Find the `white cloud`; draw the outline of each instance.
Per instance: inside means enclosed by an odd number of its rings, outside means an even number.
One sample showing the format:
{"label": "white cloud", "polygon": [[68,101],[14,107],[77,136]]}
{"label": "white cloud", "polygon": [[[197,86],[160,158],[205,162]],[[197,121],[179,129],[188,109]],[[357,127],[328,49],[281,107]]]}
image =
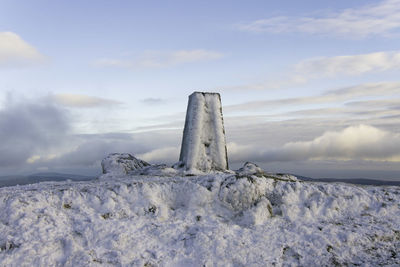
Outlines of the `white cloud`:
{"label": "white cloud", "polygon": [[190,63],[214,60],[218,59],[223,57],[223,54],[219,53],[219,52],[201,49],[197,49],[195,50],[181,50],[168,52],[154,51],[147,51],[141,56],[136,58],[130,59],[124,59],[106,58],[100,59],[94,62],[94,66],[101,67],[133,68],[137,67],[146,68],[159,68],[168,67]]}
{"label": "white cloud", "polygon": [[160,163],[174,163],[178,161],[180,149],[177,147],[163,147],[165,148],[156,149],[149,151],[149,152],[138,155],[139,158],[146,161]]}
{"label": "white cloud", "polygon": [[141,100],[142,103],[150,105],[164,104],[166,103],[164,99],[160,98],[156,98],[150,97],[152,98],[146,98]]}
{"label": "white cloud", "polygon": [[291,86],[304,84],[311,80],[329,78],[361,75],[389,71],[393,71],[400,70],[400,51],[381,51],[372,53],[355,55],[348,55],[328,57],[322,57],[306,59],[290,67],[285,73],[270,75],[275,78],[255,84],[236,86],[225,88],[232,90],[258,90],[286,88]]}
{"label": "white cloud", "polygon": [[245,145],[239,144],[235,142],[228,142],[227,145],[228,158],[230,162],[242,162],[250,160],[254,157],[255,147],[254,147],[250,145]]}
{"label": "white cloud", "polygon": [[40,160],[41,156],[39,155],[34,155],[32,156],[26,160],[26,162],[32,164],[37,161]]}
{"label": "white cloud", "polygon": [[15,101],[8,99],[6,105],[0,109],[0,140],[3,140],[0,144],[0,167],[5,168],[22,166],[27,163],[33,163],[39,160],[38,156],[44,151],[49,151],[59,146],[63,139],[67,137],[68,133],[71,128],[68,116],[62,109],[56,107],[45,101]]}
{"label": "white cloud", "polygon": [[[389,161],[400,162],[400,135],[398,134],[386,131],[368,125],[350,126],[339,132],[327,132],[311,141],[301,142],[291,142],[284,145],[280,151],[276,153],[276,159],[285,160],[327,159],[344,160],[352,160],[357,159],[379,161]],[[269,157],[273,158],[274,154],[266,153]]]}
{"label": "white cloud", "polygon": [[76,94],[55,94],[50,96],[49,95],[50,100],[55,103],[62,106],[71,107],[85,108],[100,107],[108,107],[117,105],[121,104],[121,102],[109,99],[91,96]]}
{"label": "white cloud", "polygon": [[392,98],[390,99],[378,100],[358,101],[357,101],[346,103],[346,106],[353,107],[358,107],[367,108],[368,110],[379,109],[394,109],[399,111],[400,113],[400,98]]}
{"label": "white cloud", "polygon": [[329,57],[324,57],[305,60],[295,65],[295,70],[296,76],[302,76],[305,80],[313,78],[330,77],[340,75],[358,75],[373,72],[381,72],[391,70],[400,69],[400,52],[390,51],[392,52],[378,52],[366,54]]}
{"label": "white cloud", "polygon": [[263,144],[261,140],[257,141],[258,145],[240,145],[236,143],[228,143],[229,158],[231,162],[253,161],[266,163],[275,162],[284,162],[311,161],[316,162],[329,160],[334,162],[351,161],[385,162],[400,163],[400,134],[368,125],[348,126],[341,131],[328,131],[315,138],[310,141],[304,141],[288,142],[275,148],[268,148],[271,142],[267,142],[264,147],[258,144]]}
{"label": "white cloud", "polygon": [[377,4],[367,5],[360,8],[353,8],[345,9],[339,12],[317,16],[290,17],[282,16],[257,20],[250,23],[239,25],[239,29],[244,31],[257,32],[283,33],[290,32],[298,32],[312,34],[320,34],[346,36],[353,38],[363,38],[371,36],[389,36],[400,29],[400,0],[386,0]]}
{"label": "white cloud", "polygon": [[218,52],[200,49],[196,50],[182,50],[173,52],[169,55],[167,55],[167,59],[166,61],[168,65],[171,64],[175,65],[180,64],[192,62],[205,61],[217,59],[221,58],[223,56],[222,54]]}
{"label": "white cloud", "polygon": [[13,67],[20,67],[27,66],[44,62],[45,57],[41,54],[32,46],[23,40],[21,37],[14,33],[10,32],[0,32],[0,68]]}
{"label": "white cloud", "polygon": [[328,103],[335,103],[354,100],[359,98],[372,97],[387,97],[391,98],[400,92],[400,82],[382,82],[380,83],[369,83],[337,89],[327,91],[323,94],[319,95],[306,97],[288,98],[269,100],[265,100],[253,101],[224,107],[224,111],[232,112],[235,111],[244,111],[275,108],[278,107],[289,107],[295,105],[306,105]]}

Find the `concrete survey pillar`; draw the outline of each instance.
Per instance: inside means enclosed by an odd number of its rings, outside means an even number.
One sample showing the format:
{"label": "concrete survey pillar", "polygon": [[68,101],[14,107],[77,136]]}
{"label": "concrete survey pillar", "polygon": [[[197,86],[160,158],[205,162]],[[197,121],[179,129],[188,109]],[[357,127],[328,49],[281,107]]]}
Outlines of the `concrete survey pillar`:
{"label": "concrete survey pillar", "polygon": [[223,171],[228,169],[228,164],[226,144],[221,102],[219,93],[197,92],[193,92],[189,97],[184,130],[179,161],[184,164],[185,170],[190,171],[198,170],[203,172],[218,171]]}

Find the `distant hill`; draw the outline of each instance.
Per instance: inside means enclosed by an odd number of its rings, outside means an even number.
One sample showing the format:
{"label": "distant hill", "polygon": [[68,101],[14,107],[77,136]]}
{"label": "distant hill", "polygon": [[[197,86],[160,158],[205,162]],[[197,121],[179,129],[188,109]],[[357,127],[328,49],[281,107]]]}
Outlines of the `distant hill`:
{"label": "distant hill", "polygon": [[395,181],[379,180],[375,179],[355,178],[344,179],[342,178],[313,178],[296,175],[293,176],[295,176],[301,180],[305,181],[324,182],[338,182],[354,184],[364,185],[385,186],[383,185],[390,186],[400,186],[400,181]]}
{"label": "distant hill", "polygon": [[87,176],[71,174],[53,173],[37,173],[29,175],[24,176],[22,175],[18,175],[0,176],[0,187],[12,186],[19,185],[32,184],[47,181],[64,181],[68,180],[77,181],[82,181],[91,180],[97,177],[93,176]]}
{"label": "distant hill", "polygon": [[[77,181],[84,181],[91,180],[97,177],[93,176],[89,176],[72,174],[49,172],[47,173],[37,173],[25,176],[21,175],[0,176],[0,187],[12,186],[19,185],[31,184],[48,181],[64,181],[68,180]],[[301,180],[305,181],[324,182],[339,182],[346,183],[363,185],[388,186],[400,186],[400,181],[392,181],[372,179],[358,178],[345,179],[341,178],[313,178],[292,174]]]}

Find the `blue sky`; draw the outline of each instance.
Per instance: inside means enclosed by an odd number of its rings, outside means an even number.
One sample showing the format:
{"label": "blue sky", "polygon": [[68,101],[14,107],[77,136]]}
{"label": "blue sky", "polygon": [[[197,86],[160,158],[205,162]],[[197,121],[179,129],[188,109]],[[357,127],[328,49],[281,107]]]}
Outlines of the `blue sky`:
{"label": "blue sky", "polygon": [[59,171],[81,173],[95,173],[99,171],[99,160],[110,152],[130,152],[148,161],[173,163],[178,157],[188,95],[194,91],[218,91],[222,97],[231,166],[236,167],[248,160],[255,161],[268,170],[322,177],[361,177],[393,179],[400,178],[400,80],[400,4],[399,0],[373,1],[197,1],[2,1],[0,11],[0,122],[2,143],[0,147],[0,174],[46,171]]}

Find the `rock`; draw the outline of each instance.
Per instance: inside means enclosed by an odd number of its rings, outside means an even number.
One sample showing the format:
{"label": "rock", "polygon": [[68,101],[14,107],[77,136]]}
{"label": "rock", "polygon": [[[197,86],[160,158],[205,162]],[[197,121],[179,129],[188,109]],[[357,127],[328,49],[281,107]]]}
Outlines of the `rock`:
{"label": "rock", "polygon": [[128,172],[138,170],[150,165],[150,164],[142,160],[136,158],[130,154],[128,153],[112,153],[102,160],[101,164],[103,172],[103,174],[111,174],[109,173],[118,174],[127,174]]}
{"label": "rock", "polygon": [[257,165],[253,163],[249,162],[246,162],[240,169],[236,171],[236,174],[239,176],[249,176],[253,175],[258,176],[263,176],[266,174],[264,170]]}
{"label": "rock", "polygon": [[185,124],[179,161],[183,164],[183,168],[187,171],[196,173],[196,171],[206,172],[215,171],[224,171],[228,169],[228,162],[222,111],[220,96],[218,93],[213,93],[195,92],[190,95],[187,110]]}
{"label": "rock", "polygon": [[241,178],[246,177],[250,178],[254,176],[255,177],[261,177],[284,181],[294,181],[292,182],[298,181],[297,177],[294,176],[289,174],[277,173],[269,173],[264,170],[257,165],[253,163],[249,162],[246,162],[241,168],[235,171],[236,177]]}

